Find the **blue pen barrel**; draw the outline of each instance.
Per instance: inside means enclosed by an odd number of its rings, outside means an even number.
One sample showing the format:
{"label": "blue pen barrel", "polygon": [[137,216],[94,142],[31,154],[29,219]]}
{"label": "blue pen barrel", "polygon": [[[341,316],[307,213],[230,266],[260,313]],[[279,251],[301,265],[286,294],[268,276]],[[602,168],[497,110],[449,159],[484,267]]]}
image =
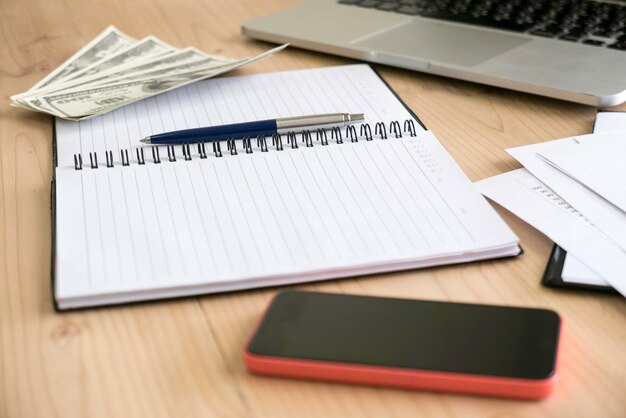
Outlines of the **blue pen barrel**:
{"label": "blue pen barrel", "polygon": [[246,137],[255,138],[260,135],[270,136],[277,132],[277,127],[276,120],[264,120],[259,121],[233,124],[176,131],[153,135],[149,138],[152,144],[179,144],[203,142],[209,142],[225,140],[232,138],[239,139]]}

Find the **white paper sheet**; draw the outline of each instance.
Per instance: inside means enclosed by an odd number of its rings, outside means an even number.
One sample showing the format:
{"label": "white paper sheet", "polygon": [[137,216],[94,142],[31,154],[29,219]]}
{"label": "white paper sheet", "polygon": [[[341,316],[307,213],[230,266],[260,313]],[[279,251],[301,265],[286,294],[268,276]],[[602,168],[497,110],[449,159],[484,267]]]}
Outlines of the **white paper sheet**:
{"label": "white paper sheet", "polygon": [[[575,258],[572,254],[567,254],[565,260],[561,274],[562,280],[565,282],[582,284],[601,285],[609,285],[590,270],[582,263]],[[601,133],[626,131],[626,112],[598,112],[594,124],[594,133]]]}
{"label": "white paper sheet", "polygon": [[626,112],[598,112],[595,120],[593,132],[596,133],[615,132],[626,131]]}
{"label": "white paper sheet", "polygon": [[584,264],[571,254],[567,253],[564,262],[563,268],[561,273],[561,277],[564,282],[600,286],[611,286],[608,282],[604,280],[595,273]]}
{"label": "white paper sheet", "polygon": [[482,193],[542,232],[607,282],[626,297],[626,254],[600,231],[579,212],[562,199],[552,190],[524,169],[520,169],[490,178],[475,183],[476,188]]}
{"label": "white paper sheet", "polygon": [[549,163],[558,169],[622,210],[626,216],[626,132],[621,136],[592,135],[582,142],[568,148],[541,152],[540,155]]}
{"label": "white paper sheet", "polygon": [[603,134],[594,134],[557,140],[508,149],[506,150],[544,184],[550,188],[569,204],[574,207],[581,213],[603,233],[626,252],[626,218],[624,212],[584,186],[559,170],[541,158],[539,154],[550,152],[556,152],[567,150],[577,146],[583,141],[597,139],[599,135],[604,139],[621,138],[622,133],[605,133]]}

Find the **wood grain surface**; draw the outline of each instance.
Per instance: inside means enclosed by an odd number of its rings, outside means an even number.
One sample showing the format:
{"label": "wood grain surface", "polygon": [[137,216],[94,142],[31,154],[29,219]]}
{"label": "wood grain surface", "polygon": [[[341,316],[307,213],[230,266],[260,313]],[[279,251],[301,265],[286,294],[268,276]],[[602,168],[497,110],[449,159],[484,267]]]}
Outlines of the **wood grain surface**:
{"label": "wood grain surface", "polygon": [[[550,308],[565,316],[567,324],[561,359],[561,379],[553,396],[539,403],[258,377],[246,373],[241,354],[247,334],[277,288],[59,314],[53,310],[50,281],[51,245],[50,201],[52,117],[9,107],[9,96],[27,90],[111,23],[137,39],[152,34],[177,47],[195,46],[209,53],[240,57],[261,53],[272,45],[244,38],[240,33],[241,22],[287,7],[291,0],[57,0],[1,0],[0,5],[0,289],[0,417],[403,417],[626,417],[626,304],[621,297],[586,292],[549,290],[539,284],[552,244],[548,239],[501,208],[497,210],[520,237],[525,253],[517,258],[311,284],[297,287],[334,292]],[[437,136],[473,181],[520,167],[505,153],[504,148],[590,132],[595,114],[594,108],[392,68],[377,66],[382,75]],[[237,72],[247,74],[345,64],[355,61],[293,48]]]}

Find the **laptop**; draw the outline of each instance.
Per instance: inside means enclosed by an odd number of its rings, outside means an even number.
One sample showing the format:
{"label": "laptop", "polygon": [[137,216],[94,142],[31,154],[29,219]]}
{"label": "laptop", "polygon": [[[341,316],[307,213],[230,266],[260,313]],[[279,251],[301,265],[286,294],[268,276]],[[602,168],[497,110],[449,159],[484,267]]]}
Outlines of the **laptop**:
{"label": "laptop", "polygon": [[245,36],[277,43],[290,43],[294,46],[337,55],[460,79],[597,106],[613,106],[626,101],[626,1],[562,0],[312,0],[244,24],[242,29]]}

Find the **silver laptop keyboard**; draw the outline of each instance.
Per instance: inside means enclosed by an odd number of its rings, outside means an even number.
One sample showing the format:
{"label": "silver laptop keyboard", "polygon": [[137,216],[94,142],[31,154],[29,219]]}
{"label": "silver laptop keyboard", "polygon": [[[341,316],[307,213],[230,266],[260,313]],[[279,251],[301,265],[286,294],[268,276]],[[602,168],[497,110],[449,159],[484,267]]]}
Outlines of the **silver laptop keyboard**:
{"label": "silver laptop keyboard", "polygon": [[585,0],[411,0],[338,0],[342,4],[375,9],[392,12],[482,26],[575,42],[618,50],[626,50],[626,5]]}

